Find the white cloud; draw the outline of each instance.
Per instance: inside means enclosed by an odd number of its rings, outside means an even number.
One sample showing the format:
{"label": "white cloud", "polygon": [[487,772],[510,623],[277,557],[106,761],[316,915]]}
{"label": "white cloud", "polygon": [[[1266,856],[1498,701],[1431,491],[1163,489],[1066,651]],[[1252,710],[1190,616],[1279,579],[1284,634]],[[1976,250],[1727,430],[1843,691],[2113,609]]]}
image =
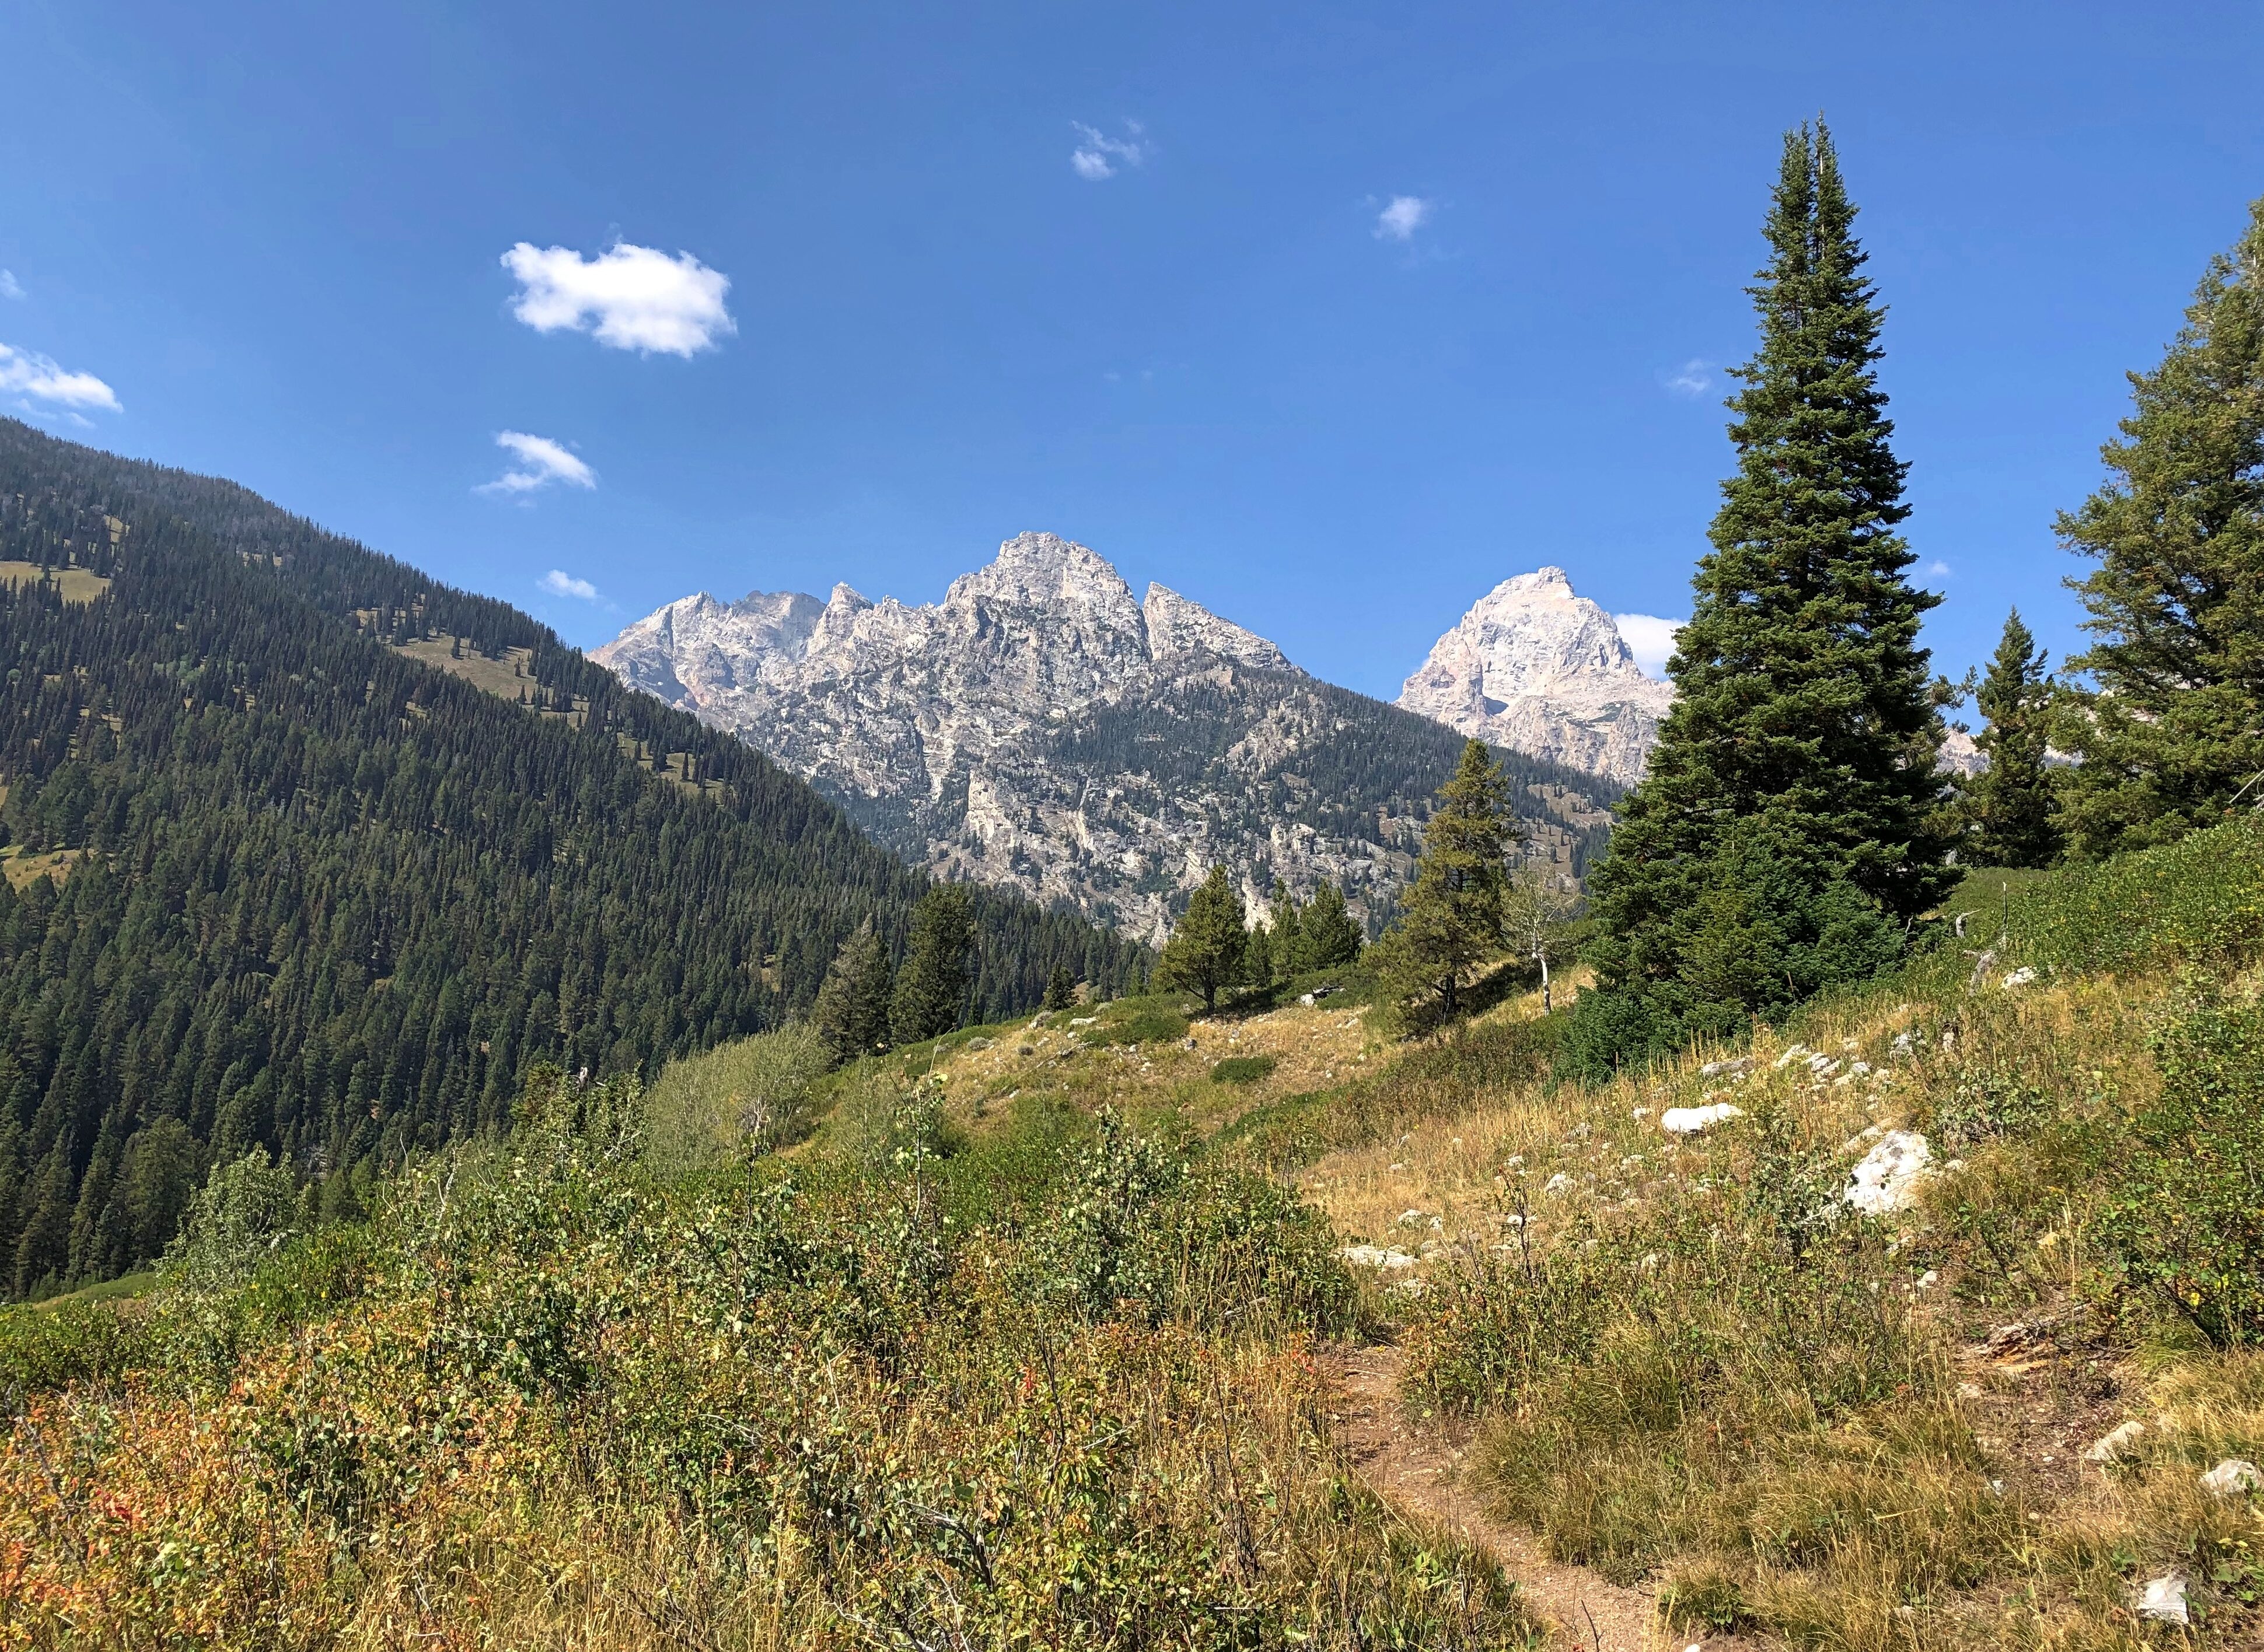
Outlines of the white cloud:
{"label": "white cloud", "polygon": [[620,242],[593,259],[558,245],[543,250],[521,241],[504,255],[501,263],[522,286],[512,306],[515,317],[541,333],[562,330],[591,332],[601,344],[620,349],[691,356],[737,330],[723,302],[731,281],[687,252],[671,257],[657,250]]}
{"label": "white cloud", "polygon": [[1671,393],[1695,399],[1713,385],[1711,365],[1702,359],[1691,359],[1672,373],[1662,376],[1662,383]]}
{"label": "white cloud", "polygon": [[544,575],[539,582],[540,588],[548,594],[589,601],[596,601],[599,593],[591,583],[555,569]]}
{"label": "white cloud", "polygon": [[27,409],[32,402],[44,402],[62,409],[98,409],[114,412],[123,410],[114,393],[108,385],[91,373],[67,372],[51,359],[33,351],[21,351],[0,343],[0,393],[19,397],[18,406]]}
{"label": "white cloud", "polygon": [[584,489],[596,487],[595,474],[584,461],[555,440],[507,430],[496,435],[497,445],[513,453],[516,462],[495,481],[482,485],[475,491],[506,495],[525,495],[555,482]]}
{"label": "white cloud", "polygon": [[1073,129],[1081,134],[1082,141],[1072,152],[1070,163],[1079,177],[1096,183],[1115,176],[1121,166],[1138,167],[1145,161],[1151,147],[1143,141],[1143,128],[1137,121],[1126,120],[1127,138],[1115,139],[1085,123],[1072,122]]}
{"label": "white cloud", "polygon": [[21,299],[25,296],[25,291],[11,271],[5,268],[0,268],[0,296],[11,299]]}
{"label": "white cloud", "polygon": [[1648,675],[1657,677],[1664,677],[1665,663],[1673,650],[1675,636],[1685,621],[1638,613],[1622,613],[1612,616],[1622,637],[1632,652],[1639,667]]}
{"label": "white cloud", "polygon": [[1433,210],[1433,203],[1418,196],[1402,195],[1394,197],[1380,210],[1374,232],[1375,237],[1404,243],[1411,240],[1418,228],[1429,221]]}
{"label": "white cloud", "polygon": [[1929,576],[1940,577],[1949,577],[1953,571],[1950,566],[1945,561],[1936,560],[1928,565],[1926,571]]}

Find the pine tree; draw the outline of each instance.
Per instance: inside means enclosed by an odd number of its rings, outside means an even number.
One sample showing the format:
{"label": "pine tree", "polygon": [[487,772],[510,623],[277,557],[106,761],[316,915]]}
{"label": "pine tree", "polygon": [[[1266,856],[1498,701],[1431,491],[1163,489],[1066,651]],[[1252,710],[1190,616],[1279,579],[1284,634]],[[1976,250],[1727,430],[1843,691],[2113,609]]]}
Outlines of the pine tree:
{"label": "pine tree", "polygon": [[837,1064],[882,1051],[888,1046],[891,1005],[891,971],[887,948],[868,917],[838,951],[817,995],[811,1015],[818,1036]]}
{"label": "pine tree", "polygon": [[1277,895],[1269,907],[1275,968],[1283,980],[1290,980],[1312,967],[1309,961],[1303,931],[1304,910],[1299,906],[1293,891],[1277,885]]}
{"label": "pine tree", "polygon": [[941,884],[928,890],[915,909],[907,953],[896,981],[890,1022],[895,1042],[905,1045],[940,1035],[958,1026],[971,980],[969,956],[976,940],[969,889],[963,884]]}
{"label": "pine tree", "polygon": [[1207,1013],[1215,1011],[1220,992],[1241,982],[1247,941],[1244,909],[1240,896],[1223,866],[1214,866],[1201,886],[1191,895],[1186,911],[1168,938],[1154,971],[1153,984],[1158,990],[1198,992]]}
{"label": "pine tree", "polygon": [[[1468,741],[1455,774],[1440,790],[1437,806],[1426,823],[1414,882],[1404,896],[1400,918],[1380,946],[1380,971],[1409,1031],[1428,1030],[1458,1015],[1468,975],[1479,964],[1497,955],[1502,946],[1506,853],[1522,833],[1508,807],[1506,779],[1484,743]],[[1321,896],[1317,893],[1313,913],[1321,910]]]}
{"label": "pine tree", "polygon": [[1274,942],[1269,925],[1261,919],[1250,927],[1244,958],[1244,974],[1247,984],[1262,990],[1274,983],[1275,970]]}
{"label": "pine tree", "polygon": [[2134,409],[2101,455],[2114,479],[2056,525],[2064,545],[2100,564],[2079,586],[2094,644],[2065,665],[2090,676],[2097,692],[2076,695],[2056,738],[2082,759],[2064,778],[2067,823],[2077,848],[2090,855],[2161,842],[2217,821],[2264,768],[2264,199],[2251,206],[2249,228],[2230,253],[2213,259],[2186,315],[2186,324],[2154,372],[2132,375]]}
{"label": "pine tree", "polygon": [[1357,961],[1366,939],[1360,924],[1350,914],[1342,886],[1324,881],[1317,888],[1313,900],[1302,915],[1301,937],[1305,969],[1332,968]]}
{"label": "pine tree", "polygon": [[[1897,926],[1934,903],[1949,882],[1935,762],[1942,731],[1918,627],[1940,598],[1912,588],[1905,576],[1914,556],[1897,530],[1908,513],[1876,371],[1881,320],[1830,135],[1822,127],[1788,134],[1766,232],[1772,255],[1752,292],[1760,318],[1760,344],[1730,404],[1738,461],[1694,580],[1694,608],[1669,667],[1679,692],[1642,783],[1625,799],[1608,854],[1591,881],[1602,937],[1593,955],[1607,989],[1644,994],[1671,984],[1661,1003],[1673,1015],[1696,1007],[1687,949],[1703,895],[1723,884],[1732,829],[1739,827],[1735,882],[1752,890],[1807,889],[1780,918],[1795,925],[1783,943],[1807,956],[1820,941],[1799,924],[1839,920],[1847,909],[1838,885]],[[1625,1011],[1588,1010],[1591,1026],[1627,1024]],[[1870,958],[1873,930],[1862,946],[1814,954]],[[1734,1011],[1753,1007],[1751,991],[1726,1003]]]}
{"label": "pine tree", "polygon": [[1041,1007],[1045,1012],[1056,1012],[1070,1009],[1076,1003],[1076,983],[1066,964],[1056,964],[1052,971],[1044,992]]}
{"label": "pine tree", "polygon": [[2035,868],[2050,864],[2060,851],[2059,833],[2053,816],[2057,800],[2045,760],[2053,685],[2043,671],[2046,656],[2014,609],[2010,612],[1999,644],[1977,697],[1977,706],[1989,725],[1975,743],[1989,761],[1989,767],[1965,786],[1963,803],[1968,821],[1967,858],[1976,865]]}

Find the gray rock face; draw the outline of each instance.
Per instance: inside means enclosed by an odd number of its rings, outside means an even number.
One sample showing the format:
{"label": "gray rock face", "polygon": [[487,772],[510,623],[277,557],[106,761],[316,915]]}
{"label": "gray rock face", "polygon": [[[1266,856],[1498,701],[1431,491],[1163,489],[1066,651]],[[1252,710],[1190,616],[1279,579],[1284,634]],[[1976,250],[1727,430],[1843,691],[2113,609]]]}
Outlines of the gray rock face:
{"label": "gray rock face", "polygon": [[1610,615],[1593,601],[1576,595],[1563,569],[1548,567],[1506,580],[1484,597],[1434,645],[1424,664],[1407,678],[1397,704],[1472,736],[1629,785],[1637,779],[1673,697],[1671,686],[1644,675]]}
{"label": "gray rock face", "polygon": [[[934,872],[1016,885],[1040,899],[1063,899],[1143,938],[1157,938],[1214,861],[1234,867],[1253,908],[1279,883],[1305,899],[1321,880],[1343,882],[1356,909],[1380,918],[1411,869],[1426,801],[1450,772],[1461,743],[1446,728],[1306,676],[1272,643],[1157,584],[1139,601],[1114,568],[1088,547],[1049,534],[1026,533],[1006,542],[993,562],[955,581],[940,605],[874,603],[841,584],[824,604],[807,595],[757,593],[736,604],[689,596],[632,625],[592,656],[627,681],[738,735],[839,800],[879,838]],[[1542,848],[1568,866],[1603,830],[1607,796],[1544,765],[1527,765],[1519,797]]]}

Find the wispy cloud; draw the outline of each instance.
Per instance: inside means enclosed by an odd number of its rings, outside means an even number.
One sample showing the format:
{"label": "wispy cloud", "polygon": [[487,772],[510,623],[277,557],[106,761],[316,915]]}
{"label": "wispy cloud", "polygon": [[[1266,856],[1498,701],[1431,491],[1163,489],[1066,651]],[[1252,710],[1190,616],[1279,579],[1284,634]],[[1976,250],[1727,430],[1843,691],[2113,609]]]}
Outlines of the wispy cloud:
{"label": "wispy cloud", "polygon": [[1642,670],[1654,677],[1664,677],[1665,662],[1673,651],[1675,636],[1685,621],[1638,613],[1621,613],[1612,618]]}
{"label": "wispy cloud", "polygon": [[657,250],[620,242],[592,259],[566,247],[539,248],[521,241],[504,255],[501,263],[521,285],[512,308],[516,318],[541,333],[566,330],[589,332],[609,347],[691,357],[737,329],[724,303],[730,279],[686,251],[671,257]]}
{"label": "wispy cloud", "polygon": [[1950,577],[1954,571],[1946,561],[1937,559],[1930,563],[1925,570],[1928,576],[1939,577]]}
{"label": "wispy cloud", "polygon": [[24,289],[11,270],[0,267],[0,297],[10,299],[21,299],[25,296]]}
{"label": "wispy cloud", "polygon": [[1407,243],[1433,215],[1434,203],[1419,196],[1399,195],[1392,198],[1379,212],[1373,234],[1379,239]]}
{"label": "wispy cloud", "polygon": [[1145,141],[1143,127],[1137,121],[1127,120],[1124,124],[1128,136],[1121,139],[1108,136],[1098,129],[1080,122],[1070,123],[1082,140],[1070,156],[1071,167],[1080,178],[1095,183],[1114,177],[1121,168],[1140,166],[1147,157],[1152,146]]}
{"label": "wispy cloud", "polygon": [[599,593],[591,583],[555,569],[546,573],[538,583],[541,589],[548,594],[589,601],[597,601]]}
{"label": "wispy cloud", "polygon": [[75,417],[82,409],[123,410],[116,395],[107,384],[91,373],[67,371],[51,359],[34,351],[20,351],[0,343],[0,395],[15,396],[20,411],[61,410]]}
{"label": "wispy cloud", "polygon": [[513,455],[515,462],[499,477],[475,489],[476,492],[523,496],[554,482],[590,489],[596,486],[595,472],[581,459],[555,440],[519,431],[498,431],[495,442]]}
{"label": "wispy cloud", "polygon": [[1673,394],[1694,399],[1704,394],[1714,383],[1712,365],[1702,359],[1693,358],[1661,378],[1662,386]]}

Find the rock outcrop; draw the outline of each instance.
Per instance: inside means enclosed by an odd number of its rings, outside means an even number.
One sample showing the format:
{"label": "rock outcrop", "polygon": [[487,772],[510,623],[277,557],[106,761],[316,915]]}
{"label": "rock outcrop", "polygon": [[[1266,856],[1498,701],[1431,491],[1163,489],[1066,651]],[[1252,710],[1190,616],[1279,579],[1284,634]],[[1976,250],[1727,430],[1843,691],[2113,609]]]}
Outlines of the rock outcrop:
{"label": "rock outcrop", "polygon": [[[934,872],[1013,884],[1042,899],[1065,900],[1143,938],[1157,938],[1214,861],[1233,866],[1253,905],[1280,884],[1306,899],[1320,880],[1341,881],[1358,911],[1380,922],[1410,870],[1429,798],[1451,771],[1462,742],[1439,724],[1310,677],[1269,641],[1158,584],[1137,599],[1115,569],[1088,547],[1049,534],[1026,533],[1006,542],[990,564],[956,579],[941,603],[914,606],[836,586],[829,598],[759,591],[736,604],[689,596],[632,625],[592,656],[635,685],[735,733],[841,801],[876,837]],[[1614,788],[1542,762],[1513,770],[1538,847],[1570,871],[1600,841]]]}
{"label": "rock outcrop", "polygon": [[1423,665],[1407,678],[1397,703],[1471,736],[1628,785],[1639,778],[1659,724],[1673,701],[1671,686],[1644,675],[1609,614],[1592,600],[1576,595],[1563,569],[1546,567],[1505,581],[1482,598],[1433,647]]}

